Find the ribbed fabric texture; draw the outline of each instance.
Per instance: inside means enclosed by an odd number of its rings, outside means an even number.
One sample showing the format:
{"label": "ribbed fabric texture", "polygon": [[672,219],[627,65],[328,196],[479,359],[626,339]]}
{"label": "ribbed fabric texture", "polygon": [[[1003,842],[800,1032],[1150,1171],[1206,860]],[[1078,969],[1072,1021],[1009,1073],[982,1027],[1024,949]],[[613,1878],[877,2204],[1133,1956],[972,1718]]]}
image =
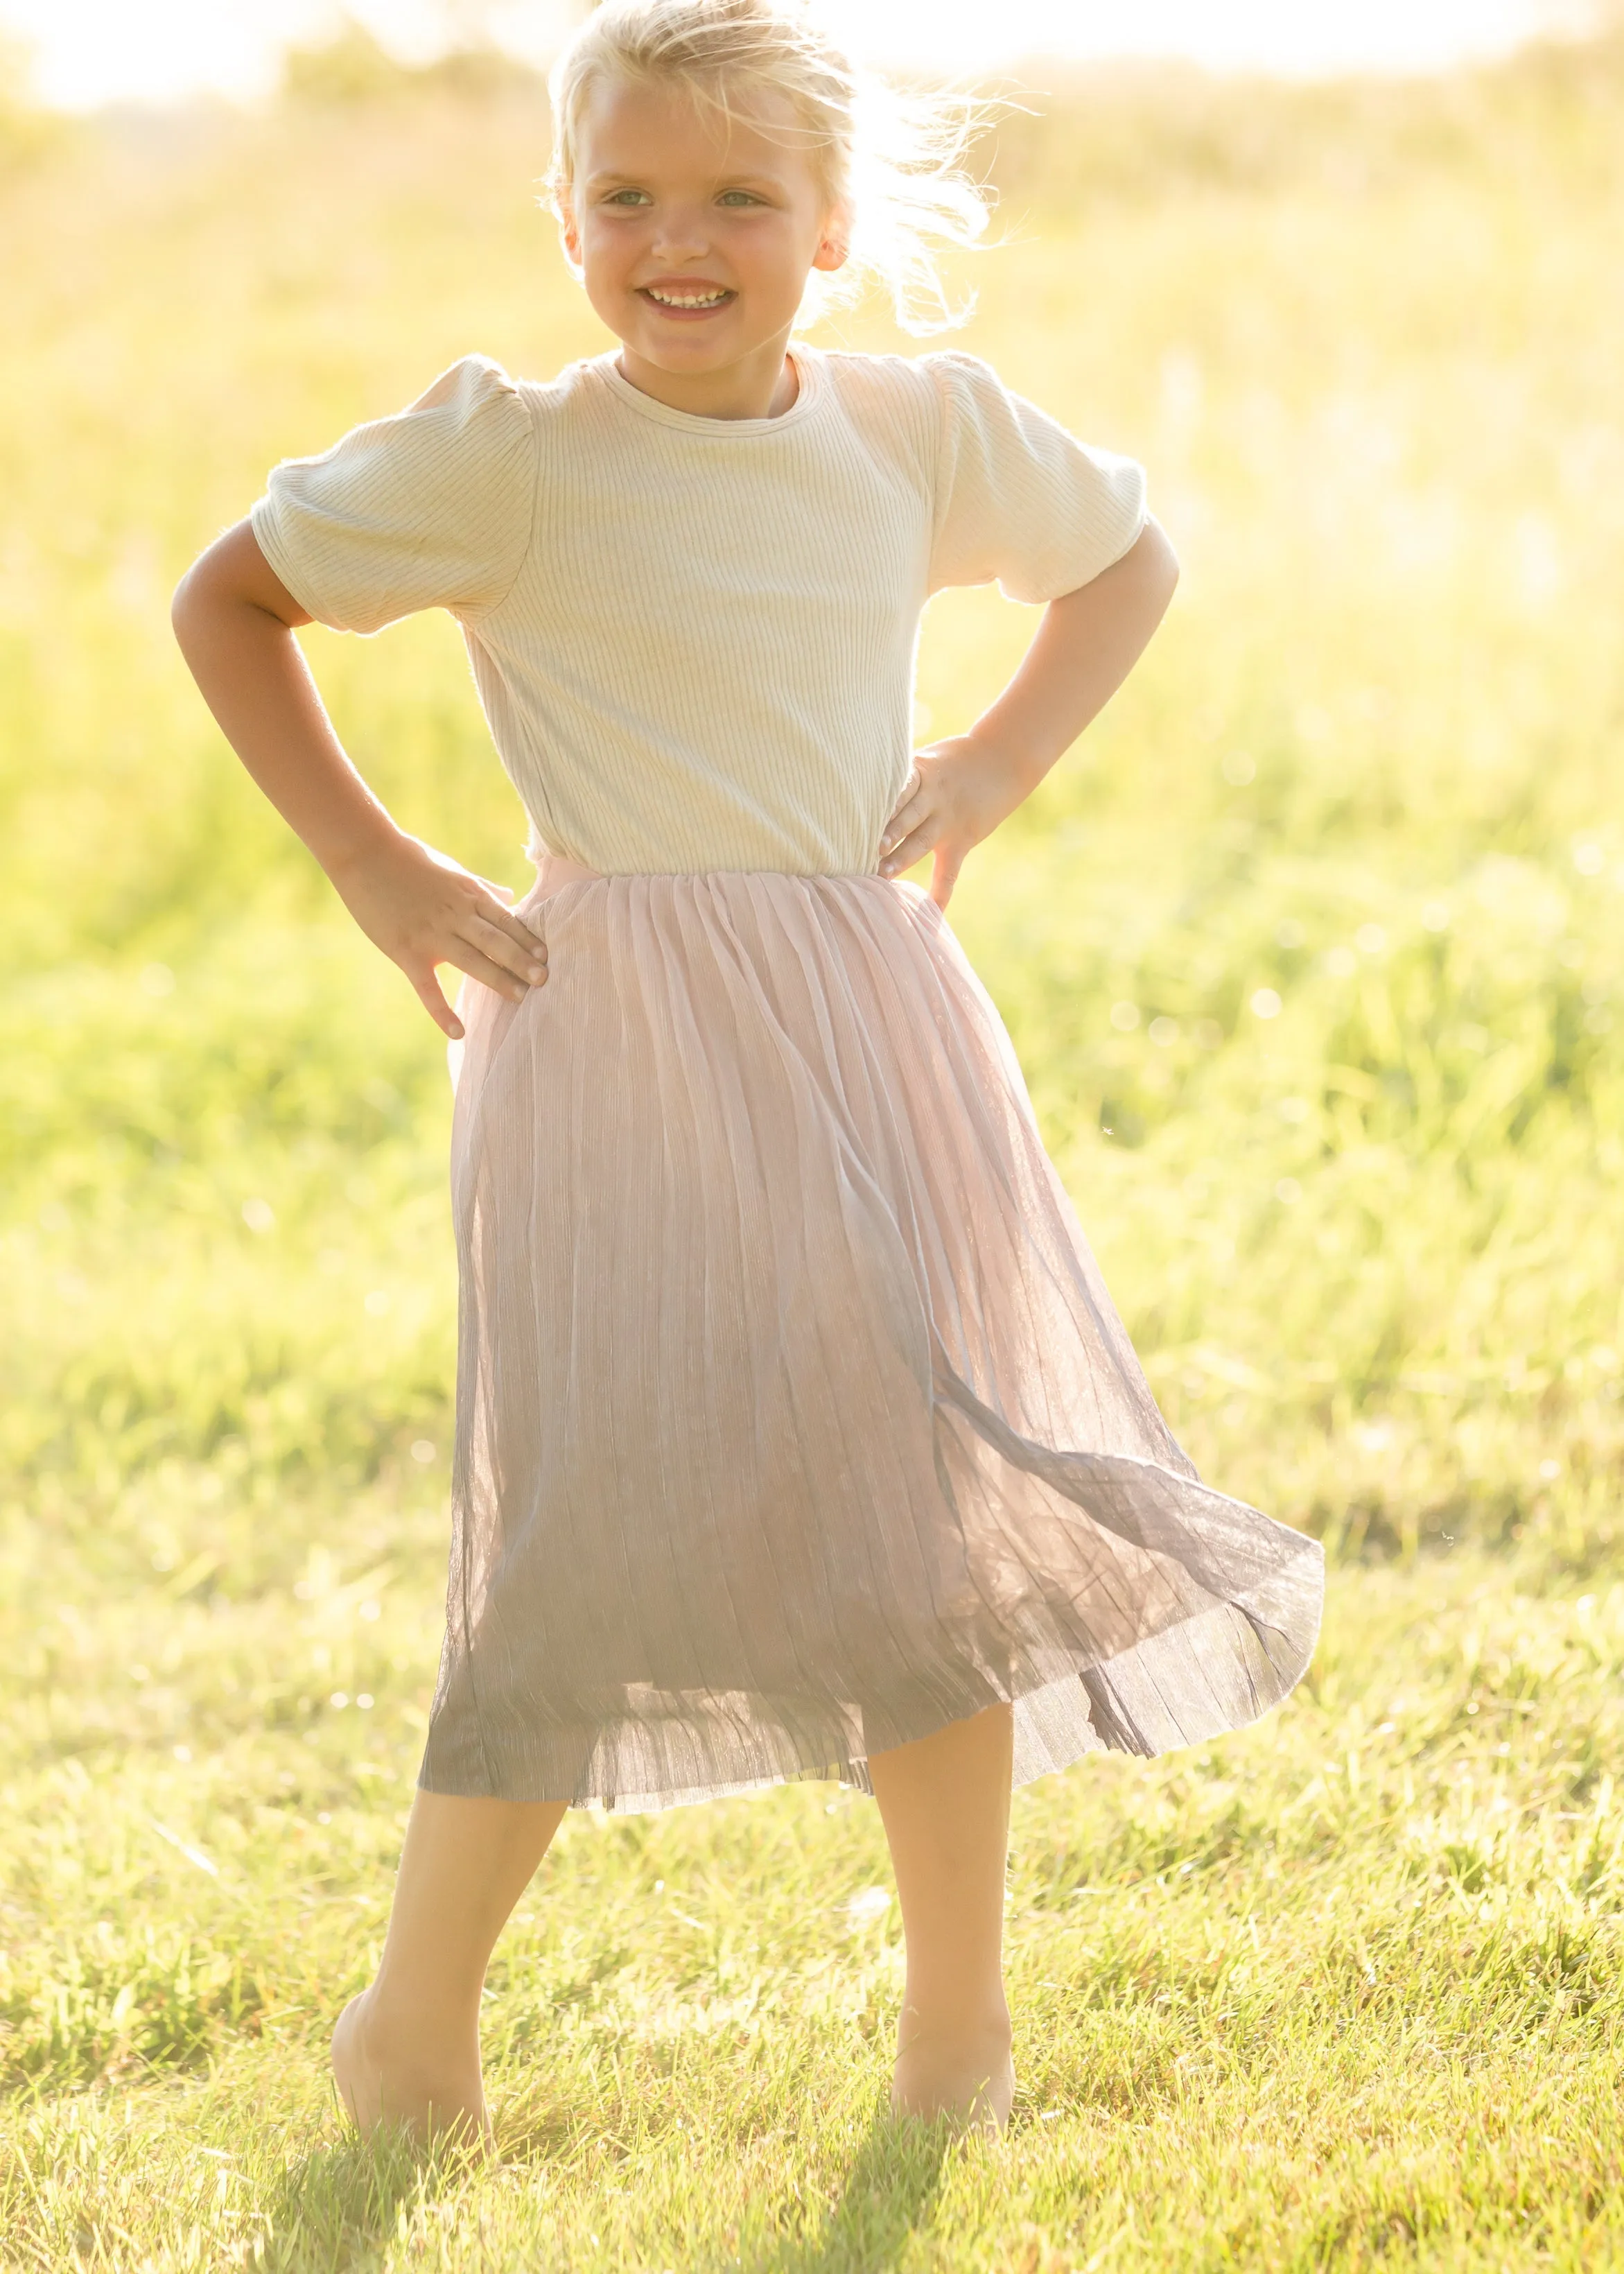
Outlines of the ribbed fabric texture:
{"label": "ribbed fabric texture", "polygon": [[802,1775],[868,1787],[868,1757],[1004,1700],[1015,1701],[1017,1782],[1102,1746],[1147,1755],[1250,1721],[1286,1693],[1307,1661],[1319,1624],[1322,1561],[1317,1543],[1203,1486],[1164,1426],[1040,1139],[1008,1035],[938,910],[917,887],[871,878],[724,873],[565,880],[549,861],[523,909],[548,939],[552,978],[517,1006],[468,982],[452,1152],[462,1299],[455,1519],[446,1647],[421,1779],[437,1791],[645,1807]]}
{"label": "ribbed fabric texture", "polygon": [[609,354],[571,365],[550,385],[517,382],[478,357],[455,365],[408,411],[357,428],[323,456],[281,463],[251,515],[260,548],[295,598],[324,624],[368,633],[413,610],[444,606],[461,620],[493,740],[533,824],[533,850],[549,849],[605,873],[766,869],[801,874],[873,874],[882,832],[911,770],[913,677],[921,608],[936,589],[996,579],[1011,598],[1041,602],[1086,583],[1131,546],[1145,521],[1145,478],[1132,461],[1085,447],[1046,413],[1007,391],[987,365],[959,352],[906,358],[832,353],[795,345],[799,395],[780,417],[727,422],[673,410],[629,385]]}

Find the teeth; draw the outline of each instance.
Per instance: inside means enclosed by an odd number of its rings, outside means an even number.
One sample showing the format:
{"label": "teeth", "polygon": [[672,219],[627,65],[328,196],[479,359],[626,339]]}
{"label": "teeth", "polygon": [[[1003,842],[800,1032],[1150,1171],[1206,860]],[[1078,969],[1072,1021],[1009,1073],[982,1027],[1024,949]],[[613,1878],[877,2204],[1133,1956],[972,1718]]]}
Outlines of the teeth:
{"label": "teeth", "polygon": [[648,288],[650,297],[665,305],[686,308],[716,305],[728,296],[724,289],[705,295],[688,295],[661,291],[656,288]]}

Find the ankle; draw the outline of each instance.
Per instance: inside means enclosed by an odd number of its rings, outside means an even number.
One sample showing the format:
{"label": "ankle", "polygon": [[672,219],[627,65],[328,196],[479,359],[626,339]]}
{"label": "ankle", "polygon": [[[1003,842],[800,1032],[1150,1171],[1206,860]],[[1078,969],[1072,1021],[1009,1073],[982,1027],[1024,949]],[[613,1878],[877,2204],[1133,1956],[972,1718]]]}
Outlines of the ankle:
{"label": "ankle", "polygon": [[345,2007],[334,2029],[331,2047],[332,2069],[342,2103],[362,2136],[370,2136],[381,2123],[402,2124],[420,2142],[441,2135],[470,2141],[488,2135],[477,2039],[454,2038],[440,2041],[397,2025],[396,2018],[386,2011],[380,2022],[369,2010],[370,1992],[361,1992]]}
{"label": "ankle", "polygon": [[362,1996],[358,2018],[364,2040],[373,2057],[388,2063],[403,2062],[414,2066],[436,2065],[447,2055],[478,2056],[478,2002],[425,1998],[380,1977]]}
{"label": "ankle", "polygon": [[932,2021],[913,2014],[905,2014],[899,2029],[891,2098],[897,2114],[934,2120],[943,2118],[971,2130],[1002,2132],[1009,2120],[1015,2088],[1009,2015],[984,2012],[975,2014],[958,2014],[944,2021]]}
{"label": "ankle", "polygon": [[920,2049],[963,2047],[969,2049],[1001,2050],[1006,2056],[1012,2045],[1012,2026],[1008,2007],[1001,1990],[996,1995],[967,2002],[959,1995],[930,1999],[906,1995],[898,2027],[898,2058]]}

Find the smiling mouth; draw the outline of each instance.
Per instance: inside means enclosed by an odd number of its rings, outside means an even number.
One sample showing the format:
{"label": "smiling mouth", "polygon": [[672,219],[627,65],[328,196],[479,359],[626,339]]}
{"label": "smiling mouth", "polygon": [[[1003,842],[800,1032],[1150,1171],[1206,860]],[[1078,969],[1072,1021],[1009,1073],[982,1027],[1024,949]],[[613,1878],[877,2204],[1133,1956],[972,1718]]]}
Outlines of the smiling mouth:
{"label": "smiling mouth", "polygon": [[705,291],[664,290],[653,287],[640,288],[642,296],[669,312],[693,314],[710,312],[731,302],[736,296],[732,289],[717,287]]}

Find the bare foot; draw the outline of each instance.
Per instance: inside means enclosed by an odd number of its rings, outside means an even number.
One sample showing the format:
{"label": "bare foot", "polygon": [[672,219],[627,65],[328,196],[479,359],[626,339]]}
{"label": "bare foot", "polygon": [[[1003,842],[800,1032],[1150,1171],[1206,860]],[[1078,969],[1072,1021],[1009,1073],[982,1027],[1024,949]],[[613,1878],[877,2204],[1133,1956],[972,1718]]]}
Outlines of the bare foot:
{"label": "bare foot", "polygon": [[891,2100],[894,2112],[931,2120],[945,2117],[966,2132],[999,2134],[1007,2127],[1015,2086],[1008,2027],[987,2029],[972,2035],[914,2032],[897,2057]]}
{"label": "bare foot", "polygon": [[331,2042],[332,2069],[340,2098],[364,2139],[383,2124],[400,2126],[420,2145],[440,2136],[488,2142],[490,2137],[476,2049],[470,2064],[467,2057],[434,2059],[417,2033],[411,2042],[404,2041],[401,2030],[373,2013],[371,1990],[351,1998],[336,2022]]}

